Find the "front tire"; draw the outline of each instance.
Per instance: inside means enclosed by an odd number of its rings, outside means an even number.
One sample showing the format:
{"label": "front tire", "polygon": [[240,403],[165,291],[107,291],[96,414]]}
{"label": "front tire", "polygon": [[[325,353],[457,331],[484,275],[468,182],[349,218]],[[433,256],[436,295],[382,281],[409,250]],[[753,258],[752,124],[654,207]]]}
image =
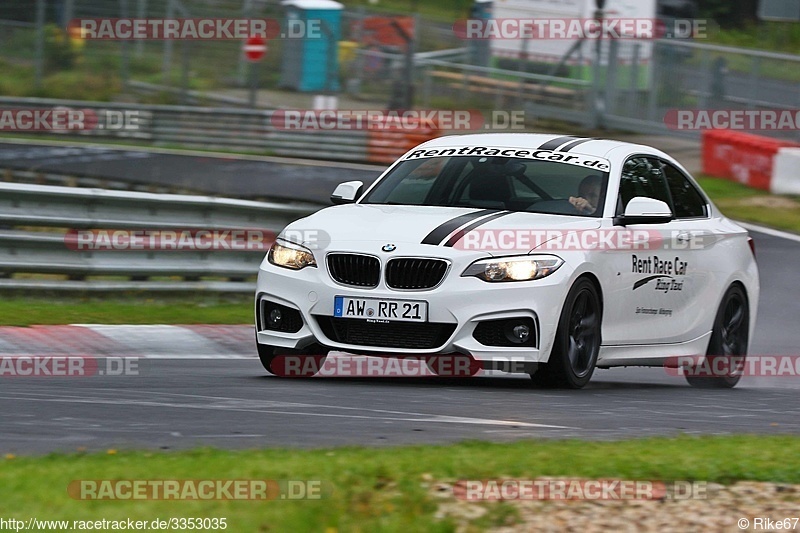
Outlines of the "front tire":
{"label": "front tire", "polygon": [[569,291],[559,320],[555,339],[548,363],[539,366],[535,373],[531,375],[534,384],[575,389],[583,388],[589,381],[594,371],[601,343],[602,308],[597,288],[588,278],[579,278]]}
{"label": "front tire", "polygon": [[[749,306],[746,295],[742,287],[737,284],[731,286],[725,294],[716,315],[706,358],[713,358],[721,357],[726,359],[724,368],[732,370],[728,375],[720,376],[698,376],[686,375],[686,380],[691,386],[699,388],[733,388],[740,380],[742,367],[739,362],[743,363],[747,353],[749,337]],[[736,358],[738,370],[731,367],[734,356]]]}

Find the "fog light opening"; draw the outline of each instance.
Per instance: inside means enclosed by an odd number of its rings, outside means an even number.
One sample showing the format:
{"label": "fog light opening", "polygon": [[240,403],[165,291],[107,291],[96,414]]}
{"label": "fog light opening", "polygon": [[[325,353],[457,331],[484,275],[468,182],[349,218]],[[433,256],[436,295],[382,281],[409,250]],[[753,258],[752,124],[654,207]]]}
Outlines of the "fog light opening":
{"label": "fog light opening", "polygon": [[268,316],[268,326],[272,328],[277,328],[281,324],[282,314],[280,310],[281,309],[273,308],[270,312]]}
{"label": "fog light opening", "polygon": [[517,344],[523,344],[527,342],[530,336],[531,332],[531,328],[527,324],[521,323],[522,324],[513,325],[510,331],[510,334],[507,333],[507,336],[510,341]]}

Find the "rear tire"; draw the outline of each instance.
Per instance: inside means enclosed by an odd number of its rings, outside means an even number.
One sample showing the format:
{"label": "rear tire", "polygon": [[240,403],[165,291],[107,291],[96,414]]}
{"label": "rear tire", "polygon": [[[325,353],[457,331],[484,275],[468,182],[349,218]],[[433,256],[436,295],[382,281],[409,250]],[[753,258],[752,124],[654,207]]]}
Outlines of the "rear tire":
{"label": "rear tire", "polygon": [[[741,358],[742,364],[747,354],[749,335],[749,306],[746,295],[742,287],[737,284],[731,286],[725,294],[716,315],[706,357],[723,357],[727,359],[724,368],[731,369],[730,359],[734,357]],[[685,375],[687,382],[692,386],[698,388],[733,388],[739,381],[741,377],[741,371],[734,371],[730,375],[706,377]]]}
{"label": "rear tire", "polygon": [[598,291],[594,284],[587,278],[579,278],[569,291],[559,320],[555,339],[548,363],[538,367],[531,377],[534,384],[549,387],[559,387],[575,389],[583,388],[590,380],[594,370],[601,343],[602,308]]}
{"label": "rear tire", "polygon": [[316,370],[312,371],[308,370],[300,373],[289,373],[276,367],[276,365],[280,365],[282,356],[298,356],[314,358],[314,365],[300,365],[304,370],[307,366],[310,368],[317,369],[321,368],[327,357],[327,350],[321,350],[318,344],[303,350],[282,348],[264,344],[257,343],[257,349],[260,361],[265,369],[271,374],[284,377],[310,377],[317,373]]}

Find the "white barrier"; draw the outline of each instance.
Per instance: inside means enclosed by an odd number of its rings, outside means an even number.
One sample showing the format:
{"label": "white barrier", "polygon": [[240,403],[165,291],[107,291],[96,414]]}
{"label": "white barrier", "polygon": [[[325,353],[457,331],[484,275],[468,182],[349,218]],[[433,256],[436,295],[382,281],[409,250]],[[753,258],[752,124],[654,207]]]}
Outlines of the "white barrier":
{"label": "white barrier", "polygon": [[770,188],[771,192],[777,194],[787,194],[800,195],[800,148],[781,148],[774,157],[771,183]]}

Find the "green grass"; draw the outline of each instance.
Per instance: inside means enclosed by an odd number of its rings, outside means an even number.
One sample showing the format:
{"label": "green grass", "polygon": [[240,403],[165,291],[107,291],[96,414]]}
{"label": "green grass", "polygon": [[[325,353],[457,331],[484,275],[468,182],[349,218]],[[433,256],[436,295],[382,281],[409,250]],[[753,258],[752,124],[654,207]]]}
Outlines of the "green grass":
{"label": "green grass", "polygon": [[[118,44],[92,42],[92,51],[80,54],[72,67],[48,65],[45,70],[41,87],[35,87],[34,66],[32,61],[19,59],[15,62],[0,59],[0,94],[4,96],[35,97],[95,101],[110,101],[123,92],[121,61]],[[190,66],[187,88],[195,90],[205,90],[220,86],[222,67],[218,58],[214,61],[209,61],[197,52]],[[128,73],[130,79],[158,84],[165,83],[159,55],[152,50],[140,58],[131,54]],[[181,87],[183,76],[179,58],[175,58],[168,73],[167,84],[173,87]],[[138,98],[144,102],[164,103],[166,96],[157,94]],[[229,60],[224,72],[233,71]]]}
{"label": "green grass", "polygon": [[729,28],[708,31],[708,41],[713,44],[772,51],[793,54],[797,54],[800,49],[800,25],[792,22],[772,21],[764,21],[757,23],[751,23],[741,29]]}
{"label": "green grass", "polygon": [[776,195],[748,187],[740,183],[724,179],[702,176],[697,179],[701,186],[711,199],[724,214],[732,219],[761,224],[784,230],[800,233],[800,201],[792,197]]}
{"label": "green grass", "polygon": [[88,70],[80,69],[59,71],[46,74],[43,79],[42,88],[36,88],[34,82],[34,73],[32,67],[23,65],[15,65],[0,59],[0,92],[3,96],[34,97],[79,100],[109,101],[121,91],[121,83],[119,77],[112,71],[100,68]]}
{"label": "green grass", "polygon": [[243,296],[225,300],[208,298],[152,299],[134,296],[126,298],[115,296],[111,299],[69,298],[56,299],[32,298],[3,298],[0,302],[0,326],[19,326],[88,323],[119,324],[250,324],[253,320],[253,306],[250,298]]}
{"label": "green grass", "polygon": [[[143,451],[2,458],[0,497],[6,510],[4,518],[37,516],[48,519],[147,519],[175,517],[226,517],[230,531],[453,531],[456,525],[448,519],[438,520],[435,515],[440,499],[433,495],[432,486],[438,482],[508,477],[566,476],[674,481],[706,481],[726,484],[741,480],[800,483],[800,454],[791,451],[800,449],[799,437],[775,436],[684,437],[654,438],[616,442],[554,441],[521,441],[509,444],[470,442],[447,446],[421,446],[377,449],[358,447],[316,450],[293,450],[275,449],[236,452],[207,449],[168,453]],[[66,494],[70,481],[88,479],[235,479],[320,480],[326,496],[318,500],[286,501],[85,501],[72,499]],[[477,529],[517,520],[512,508],[498,508],[473,523]]]}
{"label": "green grass", "polygon": [[[799,62],[780,59],[764,59],[737,53],[722,53],[716,54],[712,53],[710,61],[712,65],[715,57],[723,57],[726,62],[726,67],[729,72],[738,72],[741,76],[753,77],[754,62],[758,64],[756,76],[760,83],[772,80],[778,80],[786,82],[800,82],[800,76],[797,69]],[[704,66],[700,53],[696,52],[691,62],[695,66],[700,67]],[[756,91],[753,98],[760,98]]]}

